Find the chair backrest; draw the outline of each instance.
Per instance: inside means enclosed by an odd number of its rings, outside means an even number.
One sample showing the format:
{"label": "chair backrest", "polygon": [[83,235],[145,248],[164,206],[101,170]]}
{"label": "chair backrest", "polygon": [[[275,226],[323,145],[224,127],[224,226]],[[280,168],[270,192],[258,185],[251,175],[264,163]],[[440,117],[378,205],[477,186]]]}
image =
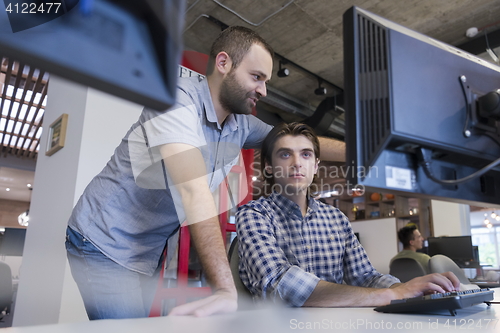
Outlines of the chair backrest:
{"label": "chair backrest", "polygon": [[422,276],[426,274],[425,270],[419,262],[414,259],[410,258],[399,258],[393,260],[390,264],[390,274],[400,279],[403,283],[408,281],[416,277]]}
{"label": "chair backrest", "polygon": [[238,295],[238,303],[239,309],[247,309],[251,307],[252,301],[252,296],[250,292],[243,283],[240,278],[239,273],[239,265],[238,244],[238,240],[236,236],[232,242],[229,249],[228,254],[228,258],[230,266],[231,271]]}
{"label": "chair backrest", "polygon": [[13,291],[12,276],[10,266],[4,262],[0,262],[0,313],[5,310],[8,314],[10,312],[10,308],[13,301]]}
{"label": "chair backrest", "polygon": [[431,273],[444,273],[450,271],[455,274],[462,284],[469,284],[471,283],[467,277],[462,269],[451,259],[444,255],[438,254],[431,257],[429,261],[429,268]]}

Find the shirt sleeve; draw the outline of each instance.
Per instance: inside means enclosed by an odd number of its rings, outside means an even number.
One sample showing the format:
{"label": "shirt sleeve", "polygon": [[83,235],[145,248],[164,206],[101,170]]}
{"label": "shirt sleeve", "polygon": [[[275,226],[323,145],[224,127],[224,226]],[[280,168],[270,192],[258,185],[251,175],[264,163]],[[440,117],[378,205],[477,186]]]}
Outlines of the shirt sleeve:
{"label": "shirt sleeve", "polygon": [[401,281],[392,275],[384,275],[375,270],[370,261],[363,247],[359,242],[357,238],[354,234],[347,218],[345,218],[346,228],[345,226],[346,238],[346,243],[344,261],[344,280],[349,285],[376,288],[387,288],[396,283]]}
{"label": "shirt sleeve", "polygon": [[184,143],[198,148],[207,145],[206,140],[203,133],[199,111],[193,99],[184,91],[178,89],[178,96],[175,105],[169,109],[162,112],[145,108],[141,117],[142,127],[146,135],[149,147],[154,147],[169,143]]}
{"label": "shirt sleeve", "polygon": [[292,306],[299,307],[309,298],[320,279],[316,276],[300,268],[289,263],[284,252],[279,246],[272,226],[270,217],[260,211],[248,206],[241,206],[236,215],[240,262],[239,268],[242,281],[254,296],[263,299],[270,299],[276,302],[283,301]]}
{"label": "shirt sleeve", "polygon": [[260,148],[263,141],[272,128],[271,126],[252,115],[248,116],[249,135],[246,140],[243,147],[245,149]]}

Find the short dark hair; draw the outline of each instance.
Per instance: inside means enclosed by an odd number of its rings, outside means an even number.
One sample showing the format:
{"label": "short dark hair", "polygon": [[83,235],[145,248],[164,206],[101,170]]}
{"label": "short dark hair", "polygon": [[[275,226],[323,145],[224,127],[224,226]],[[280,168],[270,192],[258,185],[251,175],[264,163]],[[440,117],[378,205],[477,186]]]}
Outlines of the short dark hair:
{"label": "short dark hair", "polygon": [[221,32],[217,38],[213,43],[210,51],[206,74],[211,75],[215,67],[215,57],[221,52],[226,52],[232,60],[232,70],[238,67],[244,57],[248,52],[250,48],[253,44],[258,44],[264,47],[273,58],[274,56],[274,52],[272,48],[261,36],[251,29],[239,26],[233,26],[227,28]]}
{"label": "short dark hair", "polygon": [[409,225],[402,228],[398,231],[398,238],[405,248],[409,246],[410,246],[410,241],[415,239],[414,238],[414,231],[418,229],[416,225]]}
{"label": "short dark hair", "polygon": [[276,141],[282,137],[287,135],[298,136],[304,136],[310,140],[313,144],[315,158],[320,158],[320,147],[318,137],[312,128],[305,124],[297,122],[293,122],[291,123],[282,123],[274,127],[268,134],[264,140],[261,147],[261,160],[260,165],[261,173],[264,177],[264,186],[272,187],[274,184],[274,176],[265,171],[265,166],[266,162],[270,165],[272,165],[272,154]]}

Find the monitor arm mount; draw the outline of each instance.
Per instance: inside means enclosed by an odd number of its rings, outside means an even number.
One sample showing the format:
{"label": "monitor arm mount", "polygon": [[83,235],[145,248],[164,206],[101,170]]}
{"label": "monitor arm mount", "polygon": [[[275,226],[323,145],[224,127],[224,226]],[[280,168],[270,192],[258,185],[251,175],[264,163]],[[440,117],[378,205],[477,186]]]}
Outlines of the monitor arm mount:
{"label": "monitor arm mount", "polygon": [[467,79],[465,75],[461,75],[459,78],[466,104],[466,117],[463,131],[463,135],[468,138],[474,135],[486,135],[500,145],[500,89],[486,93],[479,92],[467,84]]}
{"label": "monitor arm mount", "polygon": [[[466,77],[463,75],[458,78],[463,90],[466,106],[466,117],[463,131],[463,135],[468,138],[474,135],[486,135],[500,145],[500,89],[485,94],[477,91],[468,85]],[[432,150],[421,147],[416,150],[417,156],[417,162],[421,165],[426,176],[435,182],[444,185],[456,185],[470,181],[483,175],[491,170],[500,164],[500,158],[499,158],[475,172],[467,176],[460,179],[445,180],[439,179],[434,175],[431,167],[432,155]]]}

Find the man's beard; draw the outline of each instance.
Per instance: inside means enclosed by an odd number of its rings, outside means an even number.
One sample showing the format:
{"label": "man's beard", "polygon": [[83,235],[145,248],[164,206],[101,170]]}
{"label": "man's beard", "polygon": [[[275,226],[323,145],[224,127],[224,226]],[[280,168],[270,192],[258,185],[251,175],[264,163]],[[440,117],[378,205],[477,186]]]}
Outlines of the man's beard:
{"label": "man's beard", "polygon": [[223,108],[232,113],[237,114],[251,114],[253,107],[253,103],[250,102],[249,98],[254,98],[258,99],[260,96],[253,92],[246,92],[243,86],[239,84],[232,70],[228,75],[222,82],[219,96],[219,100]]}

